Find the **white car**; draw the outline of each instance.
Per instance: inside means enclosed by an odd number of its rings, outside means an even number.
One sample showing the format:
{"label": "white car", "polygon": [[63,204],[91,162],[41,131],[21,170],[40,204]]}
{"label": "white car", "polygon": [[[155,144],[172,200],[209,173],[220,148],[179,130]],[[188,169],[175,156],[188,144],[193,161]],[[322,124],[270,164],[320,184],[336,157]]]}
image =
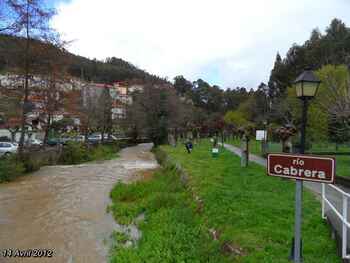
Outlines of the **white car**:
{"label": "white car", "polygon": [[31,139],[27,141],[29,145],[39,145],[39,146],[43,145],[43,142],[41,140],[35,139]]}
{"label": "white car", "polygon": [[85,142],[85,136],[83,135],[78,135],[74,138],[76,142]]}
{"label": "white car", "polygon": [[0,142],[0,156],[9,156],[9,155],[17,153],[18,145],[12,144],[14,143],[6,142]]}

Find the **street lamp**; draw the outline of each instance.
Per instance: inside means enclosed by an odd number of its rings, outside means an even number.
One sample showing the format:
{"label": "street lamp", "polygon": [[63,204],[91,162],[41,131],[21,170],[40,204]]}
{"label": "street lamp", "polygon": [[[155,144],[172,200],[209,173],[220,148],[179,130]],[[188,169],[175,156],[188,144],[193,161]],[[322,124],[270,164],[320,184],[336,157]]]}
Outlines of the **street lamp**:
{"label": "street lamp", "polygon": [[[308,101],[315,97],[319,86],[321,82],[315,75],[311,69],[307,69],[298,76],[294,83],[296,90],[296,94],[298,98],[302,100],[303,105],[302,110],[301,137],[300,142],[300,149],[299,153],[304,155],[305,149],[306,128],[307,120]],[[302,192],[303,184],[302,180],[296,180],[295,205],[295,229],[294,246],[292,250],[292,258],[294,262],[299,263],[301,262],[301,253],[302,249],[301,232],[302,208]]]}
{"label": "street lamp", "polygon": [[294,82],[296,90],[296,94],[298,98],[302,100],[303,104],[301,130],[300,153],[304,155],[305,149],[305,139],[306,131],[305,131],[307,120],[307,116],[308,104],[309,100],[310,100],[315,97],[316,94],[319,86],[321,82],[310,69],[306,69]]}

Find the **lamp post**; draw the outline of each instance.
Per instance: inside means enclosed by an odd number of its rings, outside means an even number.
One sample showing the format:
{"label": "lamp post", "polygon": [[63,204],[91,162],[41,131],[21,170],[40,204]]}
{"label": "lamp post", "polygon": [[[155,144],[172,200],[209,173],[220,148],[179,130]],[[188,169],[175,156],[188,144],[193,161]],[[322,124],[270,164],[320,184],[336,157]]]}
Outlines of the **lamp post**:
{"label": "lamp post", "polygon": [[[305,71],[298,76],[294,83],[295,84],[296,92],[297,97],[302,100],[302,116],[301,131],[300,150],[299,154],[304,154],[305,150],[306,126],[307,122],[307,118],[308,104],[311,99],[315,97],[317,91],[320,84],[320,81],[314,74],[310,69],[306,69]],[[294,262],[298,263],[302,262],[302,241],[301,237],[302,211],[302,198],[303,182],[300,180],[296,180],[295,205],[295,227],[294,246],[292,252],[292,258]]]}

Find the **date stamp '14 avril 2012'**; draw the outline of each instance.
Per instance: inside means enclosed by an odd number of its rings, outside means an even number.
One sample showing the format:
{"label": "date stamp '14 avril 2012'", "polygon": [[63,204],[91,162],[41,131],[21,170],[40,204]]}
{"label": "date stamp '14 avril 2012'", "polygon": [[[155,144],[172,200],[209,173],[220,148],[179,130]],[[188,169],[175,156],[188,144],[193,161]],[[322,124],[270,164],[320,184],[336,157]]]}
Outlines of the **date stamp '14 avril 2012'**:
{"label": "date stamp '14 avril 2012'", "polygon": [[36,258],[43,257],[50,258],[54,256],[54,250],[52,249],[5,249],[0,251],[0,256],[7,258],[23,258],[38,257]]}

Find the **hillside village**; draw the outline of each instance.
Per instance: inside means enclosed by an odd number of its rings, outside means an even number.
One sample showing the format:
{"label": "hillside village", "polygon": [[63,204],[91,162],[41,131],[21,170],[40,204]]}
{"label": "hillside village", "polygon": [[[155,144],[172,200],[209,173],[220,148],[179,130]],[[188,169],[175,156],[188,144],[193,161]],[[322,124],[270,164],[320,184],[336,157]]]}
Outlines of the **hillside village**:
{"label": "hillside village", "polygon": [[[62,101],[66,98],[71,98],[70,103],[74,102],[76,105],[71,105],[63,104],[52,111],[50,116],[51,122],[57,122],[66,119],[72,120],[72,124],[64,128],[68,131],[73,130],[79,132],[82,124],[80,114],[76,109],[80,107],[87,107],[89,103],[98,106],[99,101],[98,99],[101,95],[103,90],[107,90],[112,100],[111,105],[111,120],[116,121],[126,119],[126,107],[132,105],[134,92],[143,92],[144,85],[137,81],[127,82],[116,82],[112,84],[85,82],[75,78],[72,78],[67,81],[63,82],[57,84],[57,92],[55,101]],[[45,92],[46,81],[37,76],[30,79],[30,90],[29,101],[31,105],[30,112],[27,113],[26,124],[27,122],[27,137],[43,139],[44,134],[43,130],[48,120],[48,113],[46,109],[47,99]],[[23,79],[14,75],[9,74],[5,75],[0,75],[0,95],[5,96],[9,96],[11,92],[15,93],[17,89],[21,89],[23,85]],[[0,136],[8,137],[15,136],[17,142],[19,138],[20,117],[11,117],[2,122],[0,126]],[[10,132],[16,130],[15,135]]]}

